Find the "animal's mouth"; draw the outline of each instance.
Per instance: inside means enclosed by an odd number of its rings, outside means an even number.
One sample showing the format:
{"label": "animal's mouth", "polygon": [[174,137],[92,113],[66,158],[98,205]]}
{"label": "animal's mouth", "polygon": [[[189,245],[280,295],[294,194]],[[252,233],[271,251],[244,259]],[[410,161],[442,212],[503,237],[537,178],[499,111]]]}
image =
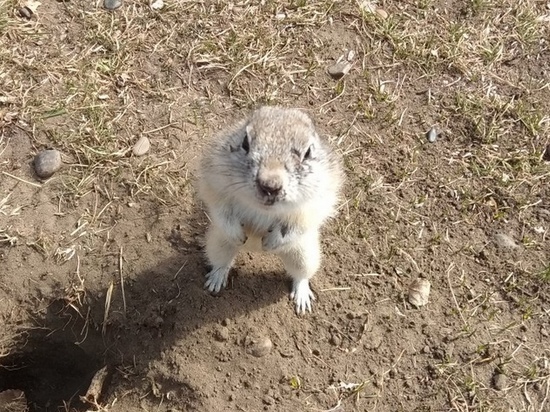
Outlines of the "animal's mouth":
{"label": "animal's mouth", "polygon": [[264,206],[273,206],[278,200],[279,199],[275,196],[262,196],[262,198],[261,199]]}
{"label": "animal's mouth", "polygon": [[284,191],[280,190],[275,191],[271,192],[264,189],[258,188],[256,192],[256,196],[260,203],[264,206],[270,207],[283,200],[285,196]]}
{"label": "animal's mouth", "polygon": [[282,203],[285,202],[286,197],[283,192],[276,195],[268,195],[260,193],[256,193],[258,203],[260,203],[263,207],[270,208]]}

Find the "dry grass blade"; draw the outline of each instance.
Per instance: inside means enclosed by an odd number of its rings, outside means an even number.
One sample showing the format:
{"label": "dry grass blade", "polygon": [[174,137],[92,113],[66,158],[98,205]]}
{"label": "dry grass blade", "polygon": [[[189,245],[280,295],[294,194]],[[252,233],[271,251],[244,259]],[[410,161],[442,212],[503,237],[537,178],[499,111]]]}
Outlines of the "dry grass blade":
{"label": "dry grass blade", "polygon": [[120,247],[119,258],[119,269],[121,288],[123,302],[123,306],[124,316],[126,316],[127,310],[127,305],[126,300],[125,289],[123,271],[123,265],[122,246]]}
{"label": "dry grass blade", "polygon": [[106,334],[109,318],[110,306],[111,308],[112,295],[114,288],[114,283],[111,281],[107,290],[105,300],[105,304],[103,320],[102,327],[102,334],[104,335]]}
{"label": "dry grass blade", "polygon": [[42,186],[43,185],[33,182],[31,182],[22,178],[15,176],[7,172],[3,171],[2,174],[23,183],[30,185],[34,187],[41,188]]}

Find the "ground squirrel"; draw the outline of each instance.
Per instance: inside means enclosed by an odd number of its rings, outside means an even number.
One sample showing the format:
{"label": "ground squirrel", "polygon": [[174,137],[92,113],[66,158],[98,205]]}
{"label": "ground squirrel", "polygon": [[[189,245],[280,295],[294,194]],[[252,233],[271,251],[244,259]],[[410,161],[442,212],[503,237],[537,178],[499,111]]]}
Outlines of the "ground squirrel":
{"label": "ground squirrel", "polygon": [[206,276],[205,286],[210,292],[217,293],[227,285],[228,274],[236,255],[241,248],[272,252],[281,258],[286,270],[293,280],[291,296],[294,300],[298,314],[311,310],[311,301],[315,298],[309,286],[309,280],[319,268],[321,259],[319,236],[319,230],[324,221],[333,214],[344,177],[339,157],[317,133],[310,117],[298,109],[264,106],[252,112],[250,116],[213,140],[206,150],[200,166],[198,184],[199,197],[204,201],[208,209],[211,224],[206,235],[206,254],[212,269]]}

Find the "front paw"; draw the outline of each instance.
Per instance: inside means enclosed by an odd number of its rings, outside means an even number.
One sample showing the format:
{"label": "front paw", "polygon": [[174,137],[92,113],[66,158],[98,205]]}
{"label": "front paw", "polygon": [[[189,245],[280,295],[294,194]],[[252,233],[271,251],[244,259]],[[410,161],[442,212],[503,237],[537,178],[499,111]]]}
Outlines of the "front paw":
{"label": "front paw", "polygon": [[244,226],[238,223],[229,225],[225,226],[225,231],[229,240],[229,242],[236,246],[242,246],[247,240],[247,236],[244,230]]}
{"label": "front paw", "polygon": [[209,292],[216,294],[220,292],[224,288],[227,286],[228,276],[230,268],[228,267],[214,267],[206,276],[206,281],[204,287],[209,290]]}
{"label": "front paw", "polygon": [[301,279],[299,280],[294,280],[291,293],[290,298],[294,300],[296,313],[299,315],[312,311],[312,301],[316,299],[313,293],[310,288],[308,279]]}
{"label": "front paw", "polygon": [[277,249],[285,245],[288,241],[288,237],[283,235],[281,228],[276,226],[268,230],[267,234],[262,238],[262,249],[265,251],[272,251]]}

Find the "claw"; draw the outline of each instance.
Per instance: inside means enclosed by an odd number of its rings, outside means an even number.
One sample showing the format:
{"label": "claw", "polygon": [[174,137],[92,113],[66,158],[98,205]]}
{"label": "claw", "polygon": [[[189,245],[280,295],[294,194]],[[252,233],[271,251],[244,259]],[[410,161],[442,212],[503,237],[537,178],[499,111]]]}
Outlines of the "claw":
{"label": "claw", "polygon": [[309,282],[306,278],[293,282],[293,288],[290,296],[295,302],[295,309],[298,316],[307,312],[312,312],[312,301],[315,300],[315,297],[309,286]]}
{"label": "claw", "polygon": [[229,268],[223,267],[218,267],[210,271],[206,276],[206,281],[204,287],[212,293],[219,293],[221,289],[226,288],[228,279]]}

